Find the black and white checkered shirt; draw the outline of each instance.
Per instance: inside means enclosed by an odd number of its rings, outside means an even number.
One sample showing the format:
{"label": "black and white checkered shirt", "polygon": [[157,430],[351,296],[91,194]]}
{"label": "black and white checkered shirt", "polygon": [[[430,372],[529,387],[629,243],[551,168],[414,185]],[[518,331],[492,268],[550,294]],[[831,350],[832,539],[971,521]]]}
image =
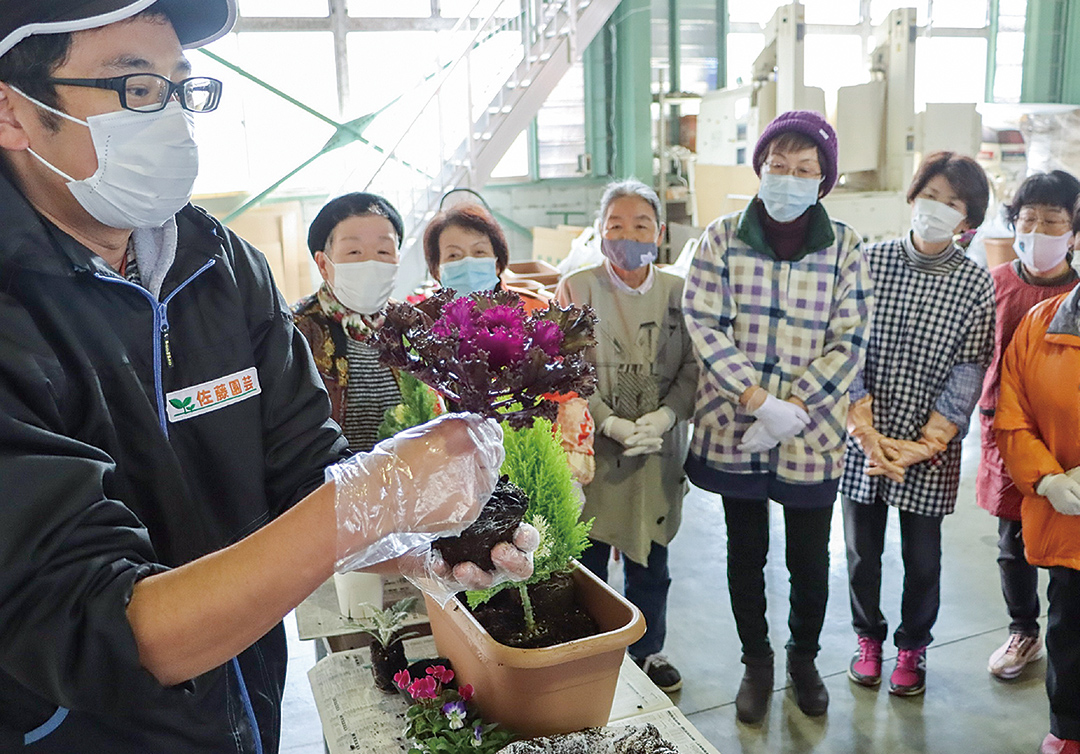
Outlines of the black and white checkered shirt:
{"label": "black and white checkered shirt", "polygon": [[[995,303],[992,276],[961,254],[954,254],[936,268],[917,269],[909,255],[908,238],[865,246],[877,301],[873,316],[863,380],[873,399],[874,426],[882,435],[916,441],[958,366],[972,364],[984,370],[993,358]],[[904,484],[865,475],[866,456],[855,441],[848,438],[841,492],[859,502],[872,504],[877,494],[901,510],[937,517],[953,512],[959,483],[961,442],[959,436],[936,458],[907,468]],[[980,386],[973,387],[972,407]]]}

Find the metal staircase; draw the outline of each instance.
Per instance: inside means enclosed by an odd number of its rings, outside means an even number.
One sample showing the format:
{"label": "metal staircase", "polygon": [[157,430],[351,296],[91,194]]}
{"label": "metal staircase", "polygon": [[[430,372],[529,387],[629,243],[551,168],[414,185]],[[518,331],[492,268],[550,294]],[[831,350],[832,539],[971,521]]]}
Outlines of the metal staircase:
{"label": "metal staircase", "polygon": [[[620,0],[477,0],[470,11],[462,16],[453,32],[468,39],[459,52],[427,85],[427,92],[417,99],[413,118],[400,132],[393,146],[386,149],[364,189],[385,195],[403,214],[407,233],[403,248],[403,264],[423,262],[419,254],[409,253],[447,190],[457,187],[481,189],[511,145],[532,120],[555,87],[617,8]],[[411,277],[404,269],[401,277]]]}

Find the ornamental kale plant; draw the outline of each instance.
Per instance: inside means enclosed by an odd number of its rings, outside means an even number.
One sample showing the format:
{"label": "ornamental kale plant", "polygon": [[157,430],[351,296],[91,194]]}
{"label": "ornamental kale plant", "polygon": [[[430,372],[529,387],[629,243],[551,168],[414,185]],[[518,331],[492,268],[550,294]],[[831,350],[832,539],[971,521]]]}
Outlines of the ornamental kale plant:
{"label": "ornamental kale plant", "polygon": [[574,392],[585,398],[595,390],[595,370],[585,357],[585,350],[594,344],[595,316],[590,308],[561,308],[555,305],[527,316],[517,295],[506,291],[485,292],[454,299],[454,290],[445,288],[419,304],[392,303],[384,310],[385,320],[372,341],[384,364],[410,373],[456,404],[458,409],[505,420],[513,427],[529,426],[536,416],[552,420],[557,416],[557,404],[544,396]]}
{"label": "ornamental kale plant", "polygon": [[496,724],[485,724],[469,703],[473,695],[473,688],[469,685],[453,688],[449,686],[454,677],[454,672],[442,665],[428,666],[425,677],[413,679],[407,670],[401,671],[393,677],[399,688],[408,692],[414,702],[407,712],[406,736],[416,743],[407,754],[462,754],[466,753],[493,754],[515,739],[512,733],[498,729]]}

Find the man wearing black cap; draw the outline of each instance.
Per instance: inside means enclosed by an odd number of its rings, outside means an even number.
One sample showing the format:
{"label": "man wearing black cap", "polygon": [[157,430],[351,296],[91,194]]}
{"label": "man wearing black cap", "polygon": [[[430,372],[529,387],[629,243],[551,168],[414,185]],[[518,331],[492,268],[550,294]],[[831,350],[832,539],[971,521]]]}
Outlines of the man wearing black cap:
{"label": "man wearing black cap", "polygon": [[[192,75],[182,50],[225,35],[235,18],[235,0],[0,0],[0,752],[276,752],[286,655],[281,618],[333,572],[392,558],[443,533],[457,533],[473,519],[495,484],[502,451],[498,426],[473,416],[455,415],[367,455],[349,458],[306,348],[260,254],[188,201],[198,164],[188,116],[216,108],[221,82]],[[519,549],[505,547],[492,554],[518,579],[532,571]],[[490,583],[490,574],[472,572],[469,585]]]}

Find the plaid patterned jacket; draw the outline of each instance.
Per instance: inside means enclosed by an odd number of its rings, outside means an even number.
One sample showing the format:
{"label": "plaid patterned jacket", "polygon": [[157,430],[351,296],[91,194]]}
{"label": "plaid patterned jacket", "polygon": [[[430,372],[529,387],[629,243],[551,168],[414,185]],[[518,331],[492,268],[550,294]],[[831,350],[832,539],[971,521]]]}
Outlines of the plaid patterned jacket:
{"label": "plaid patterned jacket", "polygon": [[[985,370],[994,356],[995,310],[994,284],[991,274],[960,253],[934,271],[920,271],[910,264],[904,238],[865,247],[878,300],[862,380],[873,399],[874,427],[886,436],[916,441],[945,390],[958,365],[973,364]],[[849,441],[840,492],[861,503],[873,503],[878,496],[901,510],[927,516],[940,516],[954,512],[960,479],[962,432],[930,462],[917,463],[906,470],[904,484],[865,475],[866,457],[856,441]],[[968,386],[972,407],[981,389],[981,379]]]}
{"label": "plaid patterned jacket", "polygon": [[[831,220],[820,203],[814,207],[805,250],[791,261],[778,260],[766,243],[754,207],[715,220],[703,234],[684,289],[683,310],[700,366],[691,452],[716,469],[731,473],[771,473],[789,483],[817,483],[842,476],[849,385],[861,368],[867,341],[872,294],[869,272],[858,234],[844,223]],[[738,405],[740,395],[756,384],[782,400],[795,395],[805,403],[812,421],[797,437],[763,453],[746,453],[736,448],[754,418]]]}

